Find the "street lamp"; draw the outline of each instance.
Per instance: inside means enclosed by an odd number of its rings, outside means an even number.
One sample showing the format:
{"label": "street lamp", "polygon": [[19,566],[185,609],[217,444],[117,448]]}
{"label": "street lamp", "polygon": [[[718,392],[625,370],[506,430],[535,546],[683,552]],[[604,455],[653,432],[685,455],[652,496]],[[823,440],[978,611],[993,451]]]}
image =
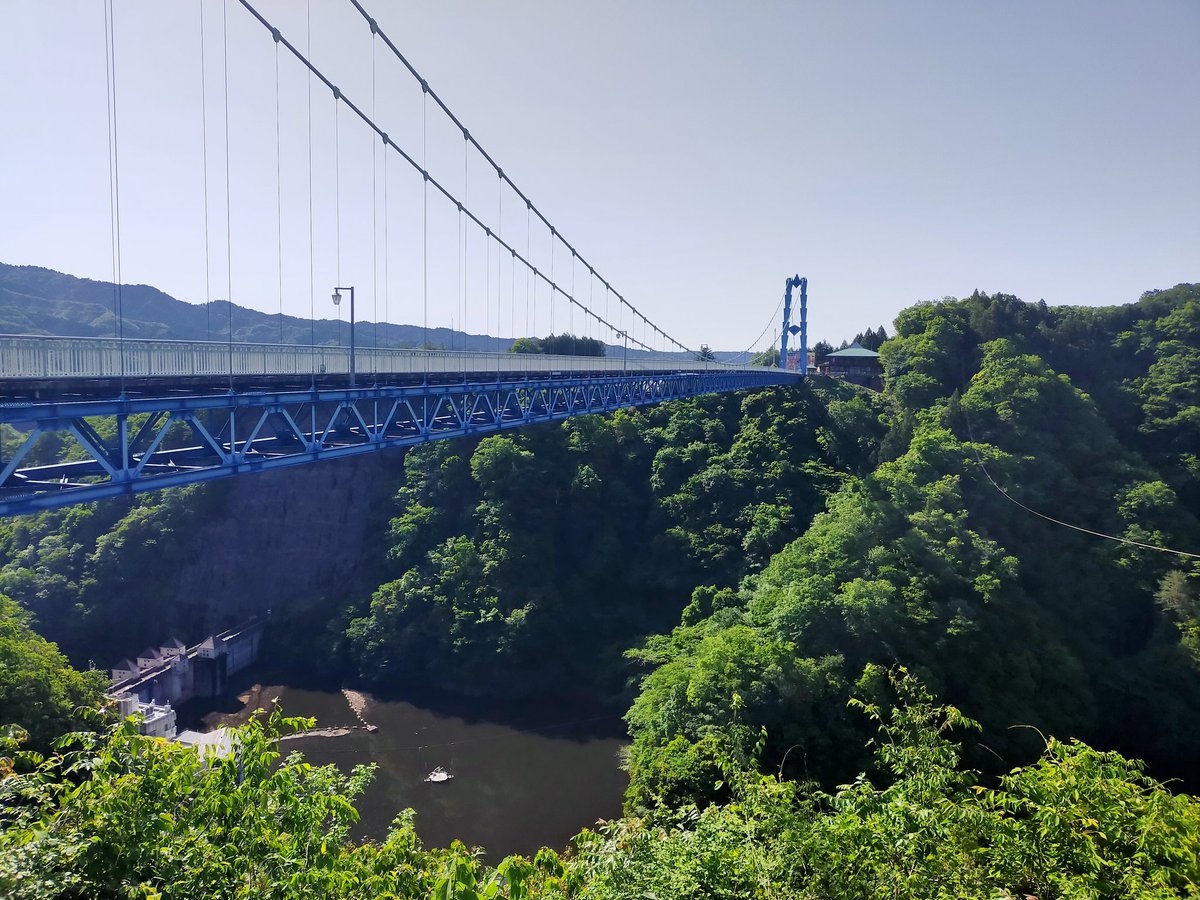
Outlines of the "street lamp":
{"label": "street lamp", "polygon": [[348,287],[335,287],[332,296],[332,300],[335,306],[340,306],[342,297],[340,292],[347,289],[350,294],[350,379],[350,386],[354,387],[356,383],[355,356],[355,289],[353,285]]}

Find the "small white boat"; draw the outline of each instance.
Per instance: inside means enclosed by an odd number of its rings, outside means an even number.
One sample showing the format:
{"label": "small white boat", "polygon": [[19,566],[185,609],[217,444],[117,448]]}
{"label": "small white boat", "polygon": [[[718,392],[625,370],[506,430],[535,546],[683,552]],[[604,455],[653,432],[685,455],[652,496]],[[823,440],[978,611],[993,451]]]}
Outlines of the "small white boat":
{"label": "small white boat", "polygon": [[423,779],[427,783],[440,783],[448,781],[454,777],[439,765]]}

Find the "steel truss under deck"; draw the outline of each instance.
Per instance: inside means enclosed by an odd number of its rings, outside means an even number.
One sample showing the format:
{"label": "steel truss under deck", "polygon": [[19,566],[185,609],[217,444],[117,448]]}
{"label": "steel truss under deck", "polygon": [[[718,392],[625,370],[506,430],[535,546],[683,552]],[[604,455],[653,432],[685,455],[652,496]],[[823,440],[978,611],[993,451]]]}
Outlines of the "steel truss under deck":
{"label": "steel truss under deck", "polygon": [[[21,436],[17,447],[0,447],[0,516],[21,514],[116,496],[457,437],[495,433],[515,427],[706,394],[795,382],[795,376],[766,368],[762,372],[708,371],[462,383],[157,397],[101,401],[43,402],[0,406],[0,422],[14,425]],[[76,445],[69,460],[21,466],[46,434],[67,433]]]}

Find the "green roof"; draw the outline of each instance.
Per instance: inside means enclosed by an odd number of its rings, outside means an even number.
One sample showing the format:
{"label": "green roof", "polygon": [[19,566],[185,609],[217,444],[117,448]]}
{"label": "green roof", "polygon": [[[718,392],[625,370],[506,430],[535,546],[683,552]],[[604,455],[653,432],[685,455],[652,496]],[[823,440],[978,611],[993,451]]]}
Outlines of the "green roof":
{"label": "green roof", "polygon": [[878,353],[862,347],[859,343],[855,343],[844,349],[828,353],[826,357],[848,357],[875,358],[880,357]]}

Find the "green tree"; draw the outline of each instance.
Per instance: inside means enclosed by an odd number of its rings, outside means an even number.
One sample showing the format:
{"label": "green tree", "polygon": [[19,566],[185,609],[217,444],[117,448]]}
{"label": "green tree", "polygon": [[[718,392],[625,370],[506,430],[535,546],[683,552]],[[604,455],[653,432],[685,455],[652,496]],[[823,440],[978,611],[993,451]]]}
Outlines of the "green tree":
{"label": "green tree", "polygon": [[829,353],[833,352],[834,348],[828,341],[820,340],[815,343],[812,347],[814,358],[817,365],[821,364]]}
{"label": "green tree", "polygon": [[[691,897],[904,898],[1019,897],[1169,898],[1193,896],[1200,888],[1200,804],[1144,775],[1140,763],[1072,741],[1045,740],[1034,764],[1014,769],[990,785],[962,765],[961,741],[979,728],[955,707],[941,704],[923,684],[904,671],[867,670],[860,698],[852,702],[877,728],[870,746],[874,765],[832,792],[754,772],[742,753],[717,737],[704,739],[706,761],[696,754],[691,776],[717,782],[731,800],[702,806],[660,807],[580,835],[566,867],[587,898]],[[679,743],[677,759],[686,761],[698,746]]]}
{"label": "green tree", "polygon": [[57,646],[38,635],[31,627],[31,615],[6,596],[0,594],[0,724],[19,726],[28,732],[32,746],[46,750],[55,738],[82,725],[81,709],[99,707],[108,681],[104,674],[97,671],[80,672],[72,668]]}
{"label": "green tree", "polygon": [[544,353],[541,342],[537,338],[523,337],[515,340],[510,346],[508,350],[509,353],[516,353],[537,354]]}
{"label": "green tree", "polygon": [[83,736],[66,754],[46,759],[17,757],[19,771],[0,780],[0,893],[18,900],[83,897],[216,897],[247,898],[437,896],[474,900],[526,897],[534,867],[519,857],[503,861],[497,870],[486,868],[458,842],[446,850],[426,850],[415,835],[411,811],[400,814],[383,842],[355,846],[347,837],[358,816],[352,802],[371,780],[372,767],[357,766],[346,776],[333,766],[313,767],[298,754],[282,757],[276,740],[282,733],[313,724],[311,720],[284,719],[276,713],[267,722],[253,721],[233,734],[234,753],[202,760],[194,749],[138,735],[134,722],[121,723],[105,736]]}

